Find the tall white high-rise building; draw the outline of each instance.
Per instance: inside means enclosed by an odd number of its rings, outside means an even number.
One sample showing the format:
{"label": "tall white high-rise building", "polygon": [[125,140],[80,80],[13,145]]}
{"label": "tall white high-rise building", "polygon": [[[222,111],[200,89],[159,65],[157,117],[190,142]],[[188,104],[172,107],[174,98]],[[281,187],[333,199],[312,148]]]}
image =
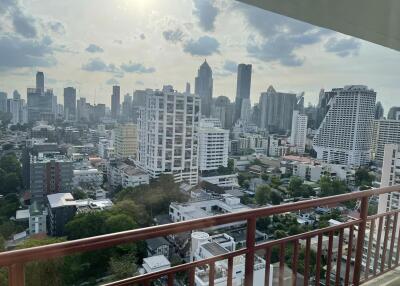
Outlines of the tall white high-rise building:
{"label": "tall white high-rise building", "polygon": [[353,85],[342,88],[333,89],[334,95],[329,102],[329,109],[316,134],[313,141],[313,147],[317,154],[318,159],[328,163],[359,166],[367,164],[370,160],[370,153],[372,142],[373,123],[376,94],[373,90],[361,85]]}
{"label": "tall white high-rise building", "polygon": [[295,110],[294,112],[293,110],[292,126],[291,131],[290,143],[296,146],[297,153],[300,154],[304,154],[306,142],[307,128],[308,117],[304,114],[300,114],[299,111]]}
{"label": "tall white high-rise building", "polygon": [[[400,167],[400,144],[386,144],[384,150],[384,154],[382,172],[381,183],[381,187],[386,187],[400,184],[400,175],[399,171]],[[400,192],[391,192],[393,193],[383,194],[379,196],[378,213],[384,213],[389,211],[396,210],[400,208]],[[400,220],[397,225],[400,226]]]}
{"label": "tall white high-rise building", "polygon": [[137,165],[155,179],[162,173],[173,174],[176,182],[185,181],[192,185],[198,184],[198,129],[199,125],[201,104],[199,95],[184,93],[180,93],[173,90],[171,86],[165,86],[162,91],[158,91],[146,90],[145,105],[141,108],[138,123],[138,146]]}
{"label": "tall white high-rise building", "polygon": [[227,130],[217,127],[211,122],[202,122],[200,123],[199,134],[199,170],[202,171],[215,170],[222,166],[227,167],[228,161],[229,130]]}
{"label": "tall white high-rise building", "polygon": [[374,121],[373,130],[373,144],[372,149],[373,159],[379,162],[383,161],[384,152],[385,144],[400,144],[400,120],[392,120],[380,119]]}

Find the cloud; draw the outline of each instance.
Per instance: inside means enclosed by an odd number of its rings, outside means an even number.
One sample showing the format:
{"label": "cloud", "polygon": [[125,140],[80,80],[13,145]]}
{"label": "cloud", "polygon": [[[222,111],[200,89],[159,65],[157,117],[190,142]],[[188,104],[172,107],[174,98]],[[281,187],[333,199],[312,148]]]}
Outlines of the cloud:
{"label": "cloud", "polygon": [[0,3],[0,14],[4,20],[8,15],[11,20],[11,24],[15,32],[24,37],[29,38],[34,38],[38,36],[38,31],[36,25],[36,20],[32,16],[28,15],[20,5],[19,1],[9,0],[2,0]]}
{"label": "cloud", "polygon": [[165,39],[166,40],[173,43],[181,42],[183,40],[184,36],[184,35],[183,31],[178,28],[174,30],[167,30],[163,32],[163,36]]}
{"label": "cloud", "polygon": [[235,62],[230,60],[226,60],[223,67],[224,70],[230,73],[236,73],[237,71],[238,64]]}
{"label": "cloud", "polygon": [[32,67],[44,67],[56,65],[56,60],[53,55],[54,50],[52,46],[52,41],[49,37],[45,37],[40,40],[22,38],[14,35],[4,35],[0,37],[0,69],[9,68]]}
{"label": "cloud", "polygon": [[194,41],[193,39],[189,41],[184,44],[184,52],[188,53],[194,56],[208,56],[219,52],[218,48],[220,44],[219,43],[215,38],[207,36],[203,36]]}
{"label": "cloud", "polygon": [[198,17],[200,27],[205,31],[214,31],[215,27],[215,21],[218,14],[219,13],[219,9],[215,6],[214,5],[214,1],[210,0],[193,0],[194,7],[193,12],[193,14],[197,17]]}
{"label": "cloud", "polygon": [[86,71],[95,72],[104,72],[117,73],[121,73],[121,71],[113,64],[106,64],[102,59],[98,58],[91,58],[87,63],[82,65],[82,69]]}
{"label": "cloud", "polygon": [[358,40],[354,38],[346,38],[340,39],[333,37],[328,40],[324,46],[326,51],[331,53],[335,53],[337,56],[341,57],[354,56],[358,55],[359,50],[361,46],[361,42]]}
{"label": "cloud", "polygon": [[90,53],[100,53],[104,51],[100,46],[94,44],[90,44],[85,50]]}
{"label": "cloud", "polygon": [[121,64],[120,68],[124,71],[130,73],[153,73],[156,71],[154,67],[145,67],[143,64],[139,63],[134,63],[130,61],[129,63],[125,64]]}
{"label": "cloud", "polygon": [[111,78],[107,80],[106,83],[108,85],[119,85],[119,83],[115,78]]}
{"label": "cloud", "polygon": [[53,32],[58,34],[60,35],[64,35],[66,32],[66,30],[64,26],[61,22],[53,21],[51,22],[49,22],[48,25]]}
{"label": "cloud", "polygon": [[309,24],[257,8],[241,4],[235,5],[244,15],[251,30],[257,33],[250,37],[246,48],[250,56],[266,62],[276,61],[285,66],[298,66],[303,64],[304,60],[296,55],[296,51],[302,47],[323,41],[323,37],[332,33],[332,31],[315,27]]}

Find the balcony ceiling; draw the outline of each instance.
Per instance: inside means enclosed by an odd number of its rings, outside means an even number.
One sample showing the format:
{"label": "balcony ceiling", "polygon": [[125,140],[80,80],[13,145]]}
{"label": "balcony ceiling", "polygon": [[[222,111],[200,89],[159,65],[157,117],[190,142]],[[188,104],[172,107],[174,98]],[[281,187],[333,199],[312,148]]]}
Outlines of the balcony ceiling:
{"label": "balcony ceiling", "polygon": [[374,43],[396,50],[400,50],[400,0],[239,0],[239,1],[262,8],[263,9],[283,15],[315,25],[333,30]]}

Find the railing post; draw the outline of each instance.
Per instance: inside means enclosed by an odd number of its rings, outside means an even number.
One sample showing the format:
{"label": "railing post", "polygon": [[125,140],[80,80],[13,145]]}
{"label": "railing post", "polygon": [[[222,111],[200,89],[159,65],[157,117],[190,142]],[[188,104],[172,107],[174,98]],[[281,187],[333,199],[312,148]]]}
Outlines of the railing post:
{"label": "railing post", "polygon": [[8,281],[9,286],[24,286],[25,284],[25,280],[24,265],[22,264],[13,264],[9,266],[9,270]]}
{"label": "railing post", "polygon": [[255,241],[256,223],[256,219],[257,218],[253,217],[247,220],[246,246],[246,247],[248,251],[246,254],[245,267],[245,286],[253,286],[254,261],[255,253]]}
{"label": "railing post", "polygon": [[358,286],[360,283],[361,266],[362,262],[362,258],[364,243],[366,227],[366,225],[368,214],[368,197],[363,197],[361,200],[360,217],[361,221],[359,225],[358,233],[357,237],[357,241],[355,257],[354,271],[353,278],[353,285]]}

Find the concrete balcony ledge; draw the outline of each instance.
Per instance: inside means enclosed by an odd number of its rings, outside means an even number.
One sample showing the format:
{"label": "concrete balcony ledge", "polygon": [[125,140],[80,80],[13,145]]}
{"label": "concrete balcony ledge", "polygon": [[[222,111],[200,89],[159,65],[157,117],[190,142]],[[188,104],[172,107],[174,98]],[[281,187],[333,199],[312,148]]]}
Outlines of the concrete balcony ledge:
{"label": "concrete balcony ledge", "polygon": [[396,286],[400,285],[400,267],[397,267],[397,268],[373,279],[368,281],[368,282],[362,284],[362,285],[367,286],[377,286],[375,285],[384,286]]}

